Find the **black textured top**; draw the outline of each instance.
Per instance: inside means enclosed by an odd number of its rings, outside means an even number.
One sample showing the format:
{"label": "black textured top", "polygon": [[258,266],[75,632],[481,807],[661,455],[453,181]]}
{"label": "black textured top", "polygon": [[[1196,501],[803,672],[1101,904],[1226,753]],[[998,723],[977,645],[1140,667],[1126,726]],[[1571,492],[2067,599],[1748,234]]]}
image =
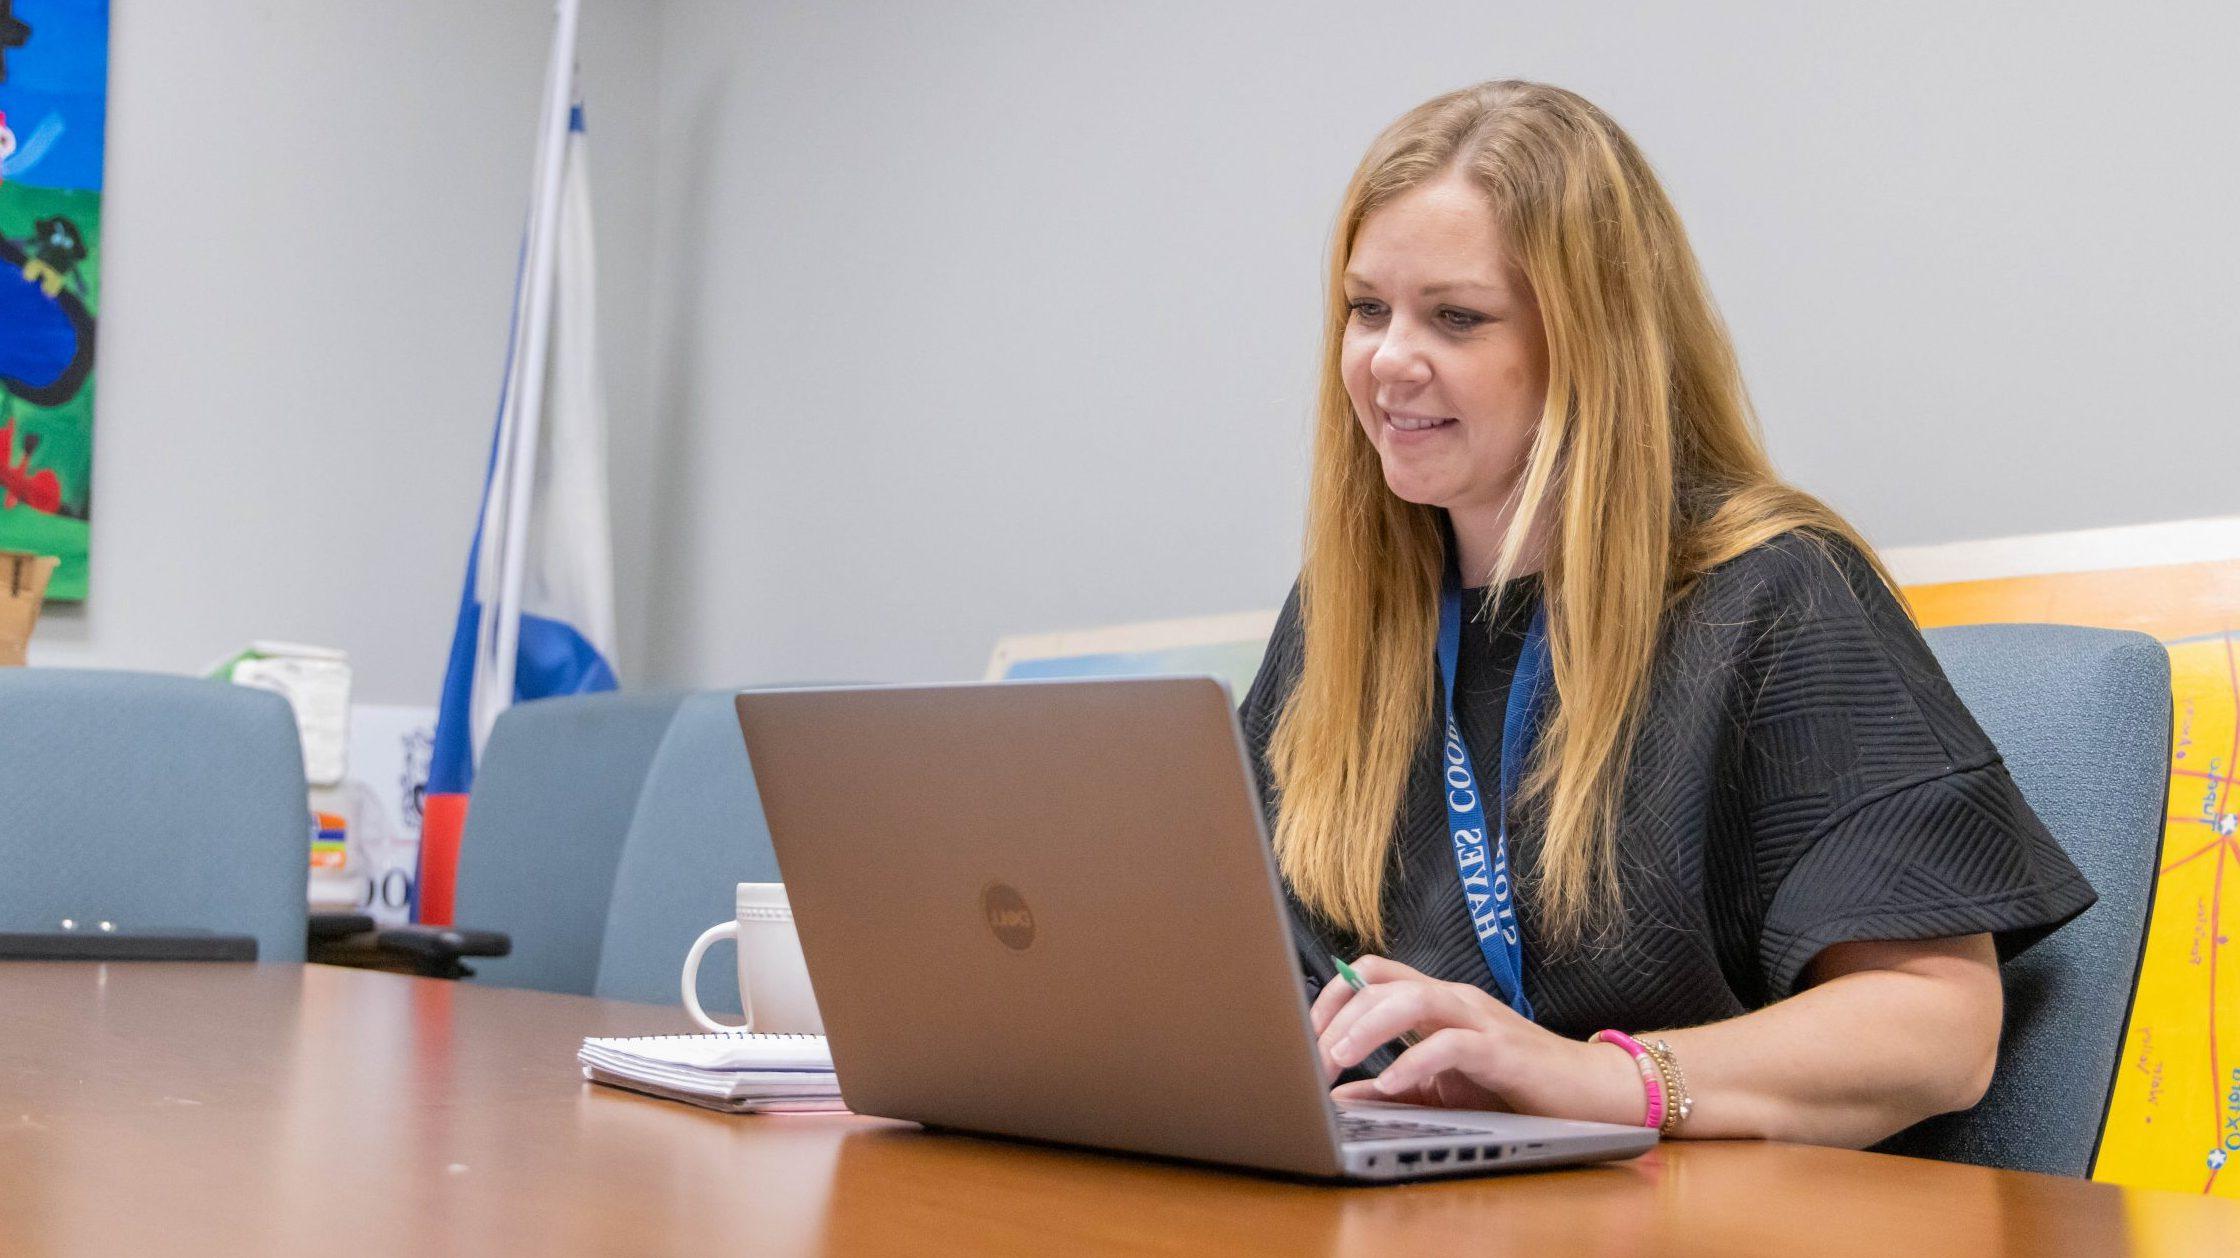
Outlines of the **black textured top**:
{"label": "black textured top", "polygon": [[[1624,790],[1617,844],[1622,924],[1607,937],[1555,956],[1541,946],[1531,877],[1542,831],[1532,808],[1512,817],[1510,866],[1524,873],[1518,896],[1527,993],[1541,1026],[1578,1038],[1597,1030],[1678,1027],[1733,1017],[1795,993],[1807,964],[1828,945],[1845,941],[1921,939],[1991,932],[2004,959],[2089,907],[2095,895],[2018,792],[1995,748],[1959,700],[1903,608],[1849,544],[1790,533],[1709,572],[1668,616]],[[1419,747],[1391,848],[1384,907],[1389,955],[1431,976],[1494,990],[1462,900],[1439,781],[1435,716]],[[1466,623],[1458,667],[1457,714],[1480,783],[1497,782],[1507,690],[1539,584],[1532,576],[1514,583],[1498,626],[1475,614]],[[1304,647],[1295,586],[1240,712],[1273,832],[1275,803],[1264,752],[1300,668]],[[1302,913],[1338,955],[1357,955],[1359,943]]]}

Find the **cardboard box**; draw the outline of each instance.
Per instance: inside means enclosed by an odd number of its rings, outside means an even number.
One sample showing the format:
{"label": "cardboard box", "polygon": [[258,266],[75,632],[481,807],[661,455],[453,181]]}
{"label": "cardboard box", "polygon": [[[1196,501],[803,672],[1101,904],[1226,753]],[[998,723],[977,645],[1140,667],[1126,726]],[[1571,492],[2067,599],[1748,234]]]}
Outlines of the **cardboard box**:
{"label": "cardboard box", "polygon": [[56,557],[0,549],[0,666],[19,666],[25,663],[29,643],[41,610],[46,589],[59,561]]}

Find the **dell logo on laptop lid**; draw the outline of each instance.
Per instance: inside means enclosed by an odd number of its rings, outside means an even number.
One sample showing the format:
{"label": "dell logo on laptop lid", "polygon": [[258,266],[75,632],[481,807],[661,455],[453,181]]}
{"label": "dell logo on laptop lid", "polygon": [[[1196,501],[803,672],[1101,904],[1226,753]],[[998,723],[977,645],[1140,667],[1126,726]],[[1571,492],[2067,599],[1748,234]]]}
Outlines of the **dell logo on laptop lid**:
{"label": "dell logo on laptop lid", "polygon": [[1014,950],[1025,950],[1034,943],[1036,932],[1033,914],[1018,891],[1005,882],[990,882],[983,890],[981,898],[984,919],[989,929],[1000,942]]}

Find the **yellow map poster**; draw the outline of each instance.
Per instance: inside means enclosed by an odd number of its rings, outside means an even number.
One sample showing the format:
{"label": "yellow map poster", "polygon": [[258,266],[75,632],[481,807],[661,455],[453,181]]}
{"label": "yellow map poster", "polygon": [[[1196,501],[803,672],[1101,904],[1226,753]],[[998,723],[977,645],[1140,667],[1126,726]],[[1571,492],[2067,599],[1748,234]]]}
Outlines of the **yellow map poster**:
{"label": "yellow map poster", "polygon": [[2240,738],[2240,560],[1908,586],[1907,593],[1924,627],[1987,622],[2051,622],[2145,631],[2163,641],[2170,651],[2173,681],[2173,765],[2162,858],[2140,978],[2093,1177],[2111,1183],[2240,1197],[2240,1167],[2222,1177],[2228,1158],[2240,1153],[2240,956],[2232,941],[2240,922],[2240,788],[2235,787]]}

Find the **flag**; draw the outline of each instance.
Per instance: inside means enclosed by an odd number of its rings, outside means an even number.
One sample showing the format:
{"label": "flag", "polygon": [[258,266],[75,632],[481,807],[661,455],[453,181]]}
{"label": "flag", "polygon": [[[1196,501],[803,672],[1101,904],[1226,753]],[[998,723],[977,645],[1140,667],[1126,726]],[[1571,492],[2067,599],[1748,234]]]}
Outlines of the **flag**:
{"label": "flag", "polygon": [[519,275],[498,418],[443,686],[425,800],[414,917],[425,924],[451,924],[459,852],[476,762],[496,715],[513,702],[615,689],[613,596],[603,403],[594,350],[593,249],[581,106],[569,105],[559,151],[544,153],[561,167],[557,180],[539,176],[541,213],[533,211]]}

